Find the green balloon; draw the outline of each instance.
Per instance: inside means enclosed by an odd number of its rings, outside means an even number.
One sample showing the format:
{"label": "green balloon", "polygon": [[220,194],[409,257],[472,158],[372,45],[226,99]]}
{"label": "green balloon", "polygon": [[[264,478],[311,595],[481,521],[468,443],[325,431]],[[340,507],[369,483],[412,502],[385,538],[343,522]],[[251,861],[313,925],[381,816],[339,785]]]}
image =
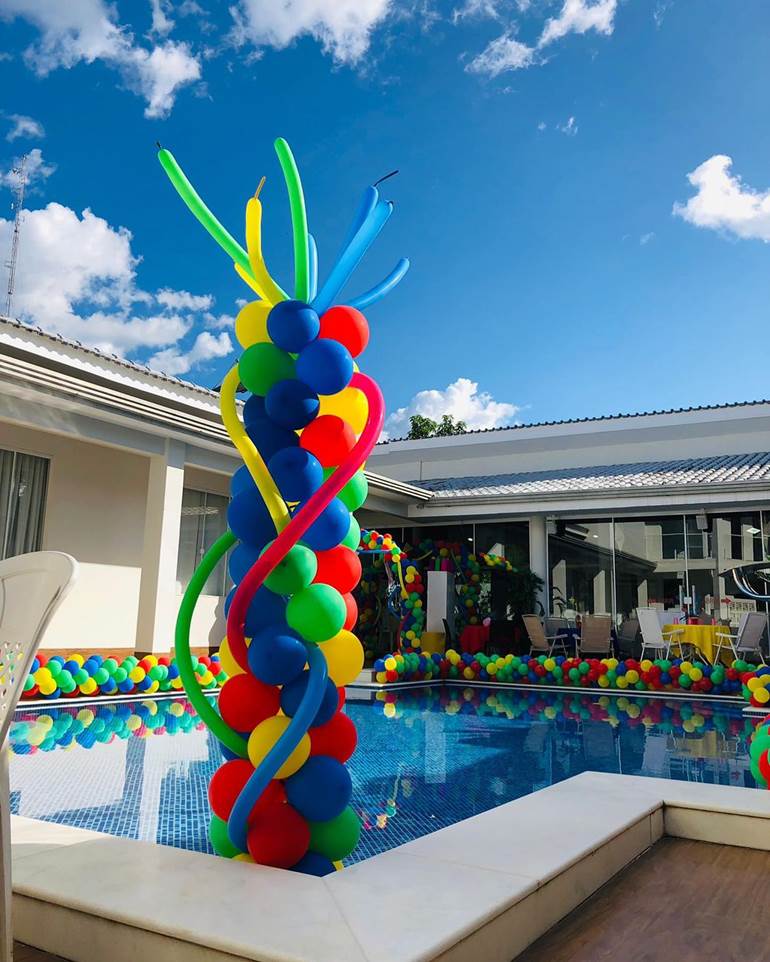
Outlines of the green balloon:
{"label": "green balloon", "polygon": [[276,382],[294,378],[294,362],[289,354],[271,343],[257,343],[246,349],[241,356],[239,363],[239,377],[244,386],[253,394],[264,396]]}
{"label": "green balloon", "polygon": [[359,546],[361,534],[361,529],[354,515],[351,515],[351,520],[348,532],[342,541],[341,544],[354,550],[357,550]]}
{"label": "green balloon", "polygon": [[117,660],[111,657],[104,660],[102,668],[107,671],[110,675],[114,673],[118,666]]}
{"label": "green balloon", "polygon": [[94,673],[93,677],[95,681],[98,685],[102,685],[108,681],[110,676],[108,669],[103,665],[97,669]]}
{"label": "green balloon", "polygon": [[317,560],[314,552],[303,545],[295,544],[267,577],[264,582],[267,588],[277,594],[284,595],[293,595],[310,585],[317,572]]}
{"label": "green balloon", "polygon": [[162,666],[154,666],[149,670],[148,674],[151,680],[156,681],[160,681],[163,676]]}
{"label": "green balloon", "polygon": [[211,819],[209,830],[209,838],[216,854],[226,858],[231,858],[243,853],[230,840],[227,830],[227,823],[222,819],[214,815]]}
{"label": "green balloon", "polygon": [[57,660],[52,659],[44,666],[48,668],[50,673],[55,680],[62,670],[62,663]]}
{"label": "green balloon", "polygon": [[358,471],[342,489],[338,496],[351,512],[358,510],[364,503],[368,494],[368,483],[365,475],[363,471]]}
{"label": "green balloon", "polygon": [[348,807],[336,818],[323,822],[310,822],[310,849],[326,857],[332,861],[337,861],[343,859],[353,851],[358,843],[361,829],[360,822],[352,808]]}
{"label": "green balloon", "polygon": [[113,679],[117,685],[121,683],[121,682],[125,681],[128,675],[126,669],[122,667],[115,668],[113,675]]}
{"label": "green balloon", "polygon": [[307,641],[319,643],[329,640],[342,629],[347,613],[345,603],[340,593],[334,588],[325,584],[311,584],[296,594],[289,600],[286,611],[286,618],[289,626],[300,633]]}
{"label": "green balloon", "polygon": [[73,674],[73,678],[76,685],[82,685],[88,680],[90,676],[87,670],[81,667]]}

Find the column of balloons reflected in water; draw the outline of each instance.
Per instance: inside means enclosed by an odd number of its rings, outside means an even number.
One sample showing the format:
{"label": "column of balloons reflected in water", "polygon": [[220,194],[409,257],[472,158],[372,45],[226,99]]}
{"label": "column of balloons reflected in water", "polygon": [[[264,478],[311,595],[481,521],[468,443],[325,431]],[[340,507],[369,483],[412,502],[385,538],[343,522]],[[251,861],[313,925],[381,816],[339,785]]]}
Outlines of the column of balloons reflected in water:
{"label": "column of balloons reflected in water", "polygon": [[[220,398],[223,423],[245,464],[232,477],[228,529],[205,556],[182,599],[176,633],[176,652],[184,685],[202,719],[220,741],[226,759],[210,781],[209,798],[213,814],[209,838],[219,855],[319,875],[334,871],[357,844],[361,825],[350,805],[352,783],[345,764],[357,745],[354,725],[343,711],[344,688],[363,668],[363,650],[353,631],[358,613],[352,593],[362,573],[357,554],[360,530],[352,513],[366,500],[367,484],[362,467],[382,428],[385,407],[377,384],[359,371],[356,361],[369,341],[369,326],[360,309],[380,299],[401,280],[409,265],[403,258],[380,284],[345,304],[335,303],[343,286],[392,213],[393,203],[381,199],[376,186],[366,188],[338,259],[318,291],[318,252],[308,229],[302,185],[288,145],[280,138],[275,145],[288,190],[294,242],[295,294],[290,299],[271,277],[262,256],[260,191],[246,203],[246,251],[212,215],[167,150],[160,149],[159,161],[189,208],[234,261],[236,271],[258,296],[237,315],[235,333],[243,353],[223,381]],[[202,695],[190,666],[190,628],[195,602],[211,571],[229,551],[229,571],[235,586],[227,600],[227,636],[219,649],[222,666],[229,676],[221,691],[217,713]],[[239,385],[249,393],[241,414],[235,401]]]}

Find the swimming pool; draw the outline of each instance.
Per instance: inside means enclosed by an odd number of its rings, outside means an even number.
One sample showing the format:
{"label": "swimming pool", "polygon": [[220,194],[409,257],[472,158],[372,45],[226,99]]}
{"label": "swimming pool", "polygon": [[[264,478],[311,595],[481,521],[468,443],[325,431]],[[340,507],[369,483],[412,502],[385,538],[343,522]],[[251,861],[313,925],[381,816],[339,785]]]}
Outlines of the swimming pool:
{"label": "swimming pool", "polygon": [[[345,707],[359,730],[359,746],[350,764],[354,788],[352,805],[364,821],[361,843],[349,861],[358,861],[586,770],[617,772],[753,787],[746,742],[753,728],[739,708],[717,703],[445,686],[377,694],[372,700],[349,700]],[[208,780],[221,761],[217,744],[184,698],[18,710],[11,728],[11,800],[13,813],[184,848],[210,852],[206,828],[210,814],[206,792]]]}

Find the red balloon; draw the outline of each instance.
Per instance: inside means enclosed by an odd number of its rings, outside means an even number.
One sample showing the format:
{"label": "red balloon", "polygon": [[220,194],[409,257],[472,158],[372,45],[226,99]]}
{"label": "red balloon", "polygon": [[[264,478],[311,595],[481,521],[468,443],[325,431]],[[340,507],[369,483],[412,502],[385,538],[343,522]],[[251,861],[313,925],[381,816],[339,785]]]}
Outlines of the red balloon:
{"label": "red balloon", "polygon": [[369,338],[369,329],[367,321],[364,315],[353,307],[340,305],[331,308],[321,316],[319,337],[333,339],[343,344],[354,358],[358,356],[367,346]]}
{"label": "red balloon", "polygon": [[758,765],[760,772],[770,787],[770,754],[767,750],[760,754],[758,761]]}
{"label": "red balloon", "polygon": [[239,732],[250,732],[262,721],[278,713],[280,705],[280,694],[278,688],[263,683],[250,674],[244,673],[233,676],[224,683],[219,696],[219,707],[221,716],[230,727]]}
{"label": "red balloon", "polygon": [[[226,762],[215,772],[208,786],[208,796],[213,813],[222,819],[227,820],[240,793],[255,770],[247,759],[234,759]],[[252,809],[248,820],[252,821],[257,814],[265,812],[286,800],[286,793],[282,781],[271,780]]]}
{"label": "red balloon", "polygon": [[288,803],[256,816],[252,823],[247,836],[247,844],[249,852],[256,862],[265,865],[288,869],[301,859],[307,852],[310,841],[310,831],[307,821]]}
{"label": "red balloon", "polygon": [[342,595],[351,592],[357,585],[361,577],[362,567],[357,553],[344,545],[340,545],[329,550],[316,552],[318,567],[314,581],[318,583],[324,583],[336,588]]}
{"label": "red balloon", "polygon": [[358,609],[357,604],[352,594],[348,593],[343,595],[343,599],[346,607],[346,616],[343,628],[352,631],[358,618]]}
{"label": "red balloon", "polygon": [[331,467],[341,464],[355,444],[356,438],[352,428],[348,423],[338,416],[326,414],[318,416],[304,429],[300,438],[300,446],[315,456],[324,467]]}
{"label": "red balloon", "polygon": [[354,724],[348,716],[341,713],[336,713],[331,720],[323,725],[309,729],[308,733],[311,745],[310,755],[328,755],[343,763],[349,759],[355,750],[357,742],[357,732]]}

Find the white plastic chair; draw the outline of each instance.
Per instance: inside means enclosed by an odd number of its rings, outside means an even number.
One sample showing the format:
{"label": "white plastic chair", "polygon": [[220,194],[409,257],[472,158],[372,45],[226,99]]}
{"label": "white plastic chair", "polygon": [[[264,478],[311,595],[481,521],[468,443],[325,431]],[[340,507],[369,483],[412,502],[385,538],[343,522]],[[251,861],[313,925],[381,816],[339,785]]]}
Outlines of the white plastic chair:
{"label": "white plastic chair", "polygon": [[737,632],[733,635],[728,629],[716,632],[717,645],[714,655],[715,664],[719,664],[720,656],[722,648],[730,648],[735,660],[742,656],[758,656],[762,664],[766,664],[761,647],[761,641],[767,624],[765,614],[760,612],[746,612],[742,617]]}
{"label": "white plastic chair", "polygon": [[652,648],[656,653],[665,652],[662,657],[669,659],[672,645],[677,643],[674,636],[683,633],[683,628],[675,628],[663,633],[659,616],[658,609],[647,607],[637,607],[637,615],[642,637],[642,647],[640,655],[640,661],[644,658],[645,648]]}
{"label": "white plastic chair", "polygon": [[2,874],[0,882],[0,962],[11,962],[13,948],[10,813],[7,734],[18,702],[44,632],[53,614],[77,577],[78,563],[67,554],[53,551],[41,551],[0,561],[0,851],[2,859]]}

